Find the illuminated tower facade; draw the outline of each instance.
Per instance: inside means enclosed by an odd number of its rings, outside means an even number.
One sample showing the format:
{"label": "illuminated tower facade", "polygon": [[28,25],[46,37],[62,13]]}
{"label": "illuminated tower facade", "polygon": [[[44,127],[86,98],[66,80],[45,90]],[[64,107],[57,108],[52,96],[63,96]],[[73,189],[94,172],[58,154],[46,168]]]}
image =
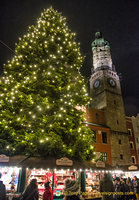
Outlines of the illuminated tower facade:
{"label": "illuminated tower facade", "polygon": [[119,77],[112,63],[112,61],[109,42],[105,40],[100,32],[96,32],[95,36],[95,40],[92,42],[93,62],[92,74],[90,80],[90,95],[92,98],[91,107],[98,109],[104,110],[105,116],[106,124],[111,130],[111,145],[112,161],[113,165],[127,165],[131,163],[130,158],[130,153],[126,153],[131,151],[130,150],[128,135],[126,126],[124,106],[123,101]]}

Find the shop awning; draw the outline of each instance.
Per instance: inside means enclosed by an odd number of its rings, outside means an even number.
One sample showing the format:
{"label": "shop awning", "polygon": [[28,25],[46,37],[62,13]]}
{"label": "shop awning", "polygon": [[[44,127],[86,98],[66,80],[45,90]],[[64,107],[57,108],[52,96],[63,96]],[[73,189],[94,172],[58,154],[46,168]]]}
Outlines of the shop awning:
{"label": "shop awning", "polygon": [[[105,167],[96,167],[96,165],[95,163],[86,161],[82,162],[77,161],[73,160],[73,164],[69,166],[67,165],[57,165],[56,162],[57,159],[56,158],[48,157],[47,158],[33,157],[21,155],[17,155],[19,156],[15,156],[9,157],[9,162],[0,162],[0,166],[18,167],[27,168],[41,168],[45,169],[48,168],[53,169],[57,168],[58,169],[78,169],[76,170],[83,169],[81,170],[85,169],[100,170],[104,170],[104,171],[108,170],[112,171],[115,170],[130,171],[132,170],[133,168],[133,171],[138,171],[139,167],[137,165],[133,165],[136,167],[131,166],[128,165],[129,166],[121,166],[115,167],[117,166],[111,166],[107,164],[105,164]],[[130,167],[131,167],[131,170],[130,169]]]}
{"label": "shop awning", "polygon": [[86,163],[75,161],[73,159],[73,164],[71,166],[65,165],[56,165],[56,160],[58,159],[50,157],[45,158],[35,157],[24,156],[20,155],[22,156],[17,156],[9,157],[9,162],[0,162],[0,166],[13,166],[27,168],[48,168],[52,169],[56,168],[59,169],[63,168],[64,170],[64,168],[68,169],[66,168],[73,169],[85,169],[89,167],[85,164]]}

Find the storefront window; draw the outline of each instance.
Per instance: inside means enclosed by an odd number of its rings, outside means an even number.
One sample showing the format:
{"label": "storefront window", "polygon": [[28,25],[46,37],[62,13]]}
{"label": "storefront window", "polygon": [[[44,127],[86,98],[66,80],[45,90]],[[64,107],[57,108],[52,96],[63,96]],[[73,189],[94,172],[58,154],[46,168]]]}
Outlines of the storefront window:
{"label": "storefront window", "polygon": [[6,188],[6,192],[15,192],[17,191],[17,187],[19,175],[19,172],[20,168],[12,167],[0,167],[0,171],[2,175],[1,179],[3,182]]}
{"label": "storefront window", "polygon": [[86,171],[86,192],[95,192],[93,193],[98,192],[99,192],[99,184],[101,177],[102,179],[103,173],[94,172],[88,171]]}
{"label": "storefront window", "polygon": [[70,179],[75,180],[78,178],[78,174],[77,171],[71,170],[55,170],[54,177],[54,195],[59,196],[62,194],[63,194],[63,190],[65,186],[64,183],[66,179]]}
{"label": "storefront window", "polygon": [[28,170],[27,173],[27,178],[28,176],[27,181],[28,179],[27,184],[29,184],[29,182],[33,179],[37,179],[38,187],[40,196],[41,195],[43,195],[44,191],[44,183],[48,181],[49,181],[52,188],[52,183],[53,173],[52,171],[48,169],[49,170],[37,169],[31,169],[33,170]]}
{"label": "storefront window", "polygon": [[78,174],[77,171],[71,170],[54,170],[35,169],[31,169],[33,170],[28,170],[27,175],[27,183],[28,185],[30,181],[35,178],[36,180],[37,178],[38,187],[40,196],[42,196],[44,192],[44,183],[48,181],[50,182],[51,189],[53,187],[54,195],[59,196],[63,194],[63,190],[65,186],[64,184],[66,179],[68,178],[74,180],[76,180],[78,178],[77,175]]}

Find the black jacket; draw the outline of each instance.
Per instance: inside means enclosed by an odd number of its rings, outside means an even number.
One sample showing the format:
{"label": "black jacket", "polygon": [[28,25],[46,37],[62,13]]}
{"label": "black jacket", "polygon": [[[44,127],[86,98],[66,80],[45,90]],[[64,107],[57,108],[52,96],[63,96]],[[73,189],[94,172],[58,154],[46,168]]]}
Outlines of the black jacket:
{"label": "black jacket", "polygon": [[1,180],[0,182],[0,200],[6,200],[6,191],[5,186]]}
{"label": "black jacket", "polygon": [[39,198],[38,188],[37,188],[33,186],[35,185],[32,184],[28,185],[24,192],[22,196],[23,198],[23,200],[38,200]]}

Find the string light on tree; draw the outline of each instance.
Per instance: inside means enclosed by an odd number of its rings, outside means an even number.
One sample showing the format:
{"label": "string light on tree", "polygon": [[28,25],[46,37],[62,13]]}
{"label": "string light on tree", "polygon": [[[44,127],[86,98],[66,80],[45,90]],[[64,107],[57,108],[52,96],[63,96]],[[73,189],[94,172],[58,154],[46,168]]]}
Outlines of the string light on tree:
{"label": "string light on tree", "polygon": [[83,57],[80,52],[80,45],[76,42],[75,33],[71,32],[66,23],[66,19],[59,13],[52,8],[49,8],[42,13],[36,24],[29,27],[27,32],[22,38],[20,37],[15,49],[16,55],[4,65],[4,76],[0,78],[0,133],[0,145],[3,147],[2,152],[10,155],[19,154],[31,154],[45,156],[53,156],[58,157],[65,156],[70,158],[86,160],[92,160],[94,156],[92,145],[93,139],[91,130],[82,125],[83,115],[82,110],[76,109],[76,105],[85,107],[88,104],[89,100],[86,87],[86,81],[78,70],[82,67]]}

